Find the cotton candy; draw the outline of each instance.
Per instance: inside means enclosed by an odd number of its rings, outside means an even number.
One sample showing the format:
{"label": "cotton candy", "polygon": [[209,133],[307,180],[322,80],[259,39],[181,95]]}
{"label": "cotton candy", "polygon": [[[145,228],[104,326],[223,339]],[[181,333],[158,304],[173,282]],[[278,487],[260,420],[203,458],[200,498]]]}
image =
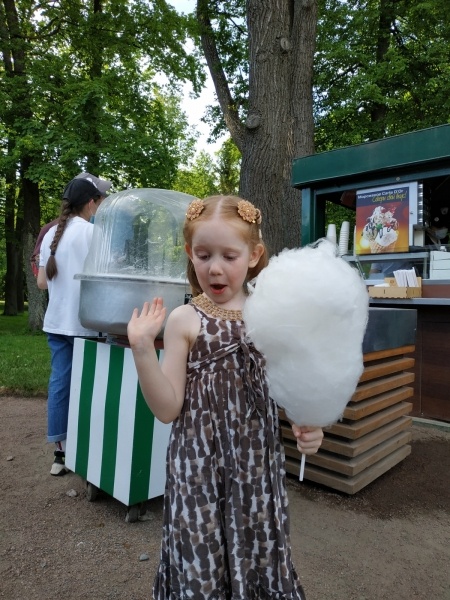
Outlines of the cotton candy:
{"label": "cotton candy", "polygon": [[266,357],[269,388],[272,397],[285,411],[289,419],[298,425],[324,427],[330,425],[340,419],[347,404],[353,394],[363,370],[362,344],[367,323],[369,300],[365,284],[358,272],[337,255],[337,246],[324,238],[315,244],[300,249],[286,250],[271,258],[269,264],[260,274],[244,308],[244,317],[249,338]]}

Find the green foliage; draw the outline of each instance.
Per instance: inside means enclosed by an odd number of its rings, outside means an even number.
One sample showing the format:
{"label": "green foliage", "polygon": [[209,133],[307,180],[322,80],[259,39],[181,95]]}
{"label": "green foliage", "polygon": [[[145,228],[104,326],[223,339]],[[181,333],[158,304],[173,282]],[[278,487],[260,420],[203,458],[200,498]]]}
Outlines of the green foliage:
{"label": "green foliage", "polygon": [[[22,243],[22,233],[37,235],[38,226],[50,221],[59,213],[61,193],[68,181],[80,171],[86,170],[112,180],[116,191],[130,186],[172,188],[179,165],[188,163],[194,152],[195,137],[180,106],[180,84],[187,80],[191,81],[195,94],[200,91],[204,78],[197,50],[187,43],[191,36],[195,40],[197,35],[195,18],[180,15],[164,0],[124,2],[120,0],[104,0],[100,3],[66,2],[40,4],[33,0],[11,0],[6,8],[0,5],[1,54],[3,59],[0,63],[0,198],[3,184],[8,176],[12,187],[8,209],[18,217],[24,217],[23,229],[19,219],[12,219],[1,237]],[[156,82],[156,74],[165,74],[169,82],[164,88]],[[23,190],[31,187],[24,180],[36,184],[34,193],[27,196]],[[0,277],[5,273],[0,262]],[[4,230],[4,214],[0,218]]]}
{"label": "green foliage", "polygon": [[333,222],[336,226],[337,235],[339,236],[339,232],[343,222],[348,220],[350,224],[349,231],[350,229],[349,250],[351,251],[353,247],[353,237],[352,233],[356,224],[356,212],[353,210],[331,202],[327,202],[325,208],[325,232],[329,224]]}
{"label": "green foliage", "polygon": [[201,151],[190,168],[183,168],[178,171],[174,184],[174,189],[194,196],[198,198],[202,198],[219,193],[217,182],[217,171],[215,163],[208,153]]}
{"label": "green foliage", "polygon": [[239,186],[240,168],[241,155],[231,138],[228,138],[222,145],[216,154],[217,162],[206,152],[201,151],[190,166],[179,170],[174,185],[174,189],[190,194],[199,198],[204,198],[210,195],[219,194],[237,194]]}
{"label": "green foliage", "polygon": [[239,150],[231,138],[230,138],[225,141],[217,154],[218,159],[219,186],[221,194],[237,194],[239,189],[240,170],[241,160],[241,155]]}
{"label": "green foliage", "polygon": [[41,396],[46,395],[50,369],[50,354],[47,343],[46,336],[42,333],[30,333],[27,324],[28,315],[25,313],[18,316],[0,316],[0,394],[4,395],[11,394],[26,396]]}
{"label": "green foliage", "polygon": [[316,151],[322,151],[446,123],[450,118],[450,6],[447,0],[412,2],[405,0],[382,2],[378,0],[322,0],[319,20],[315,66],[314,105],[316,125]]}
{"label": "green foliage", "polygon": [[[10,160],[17,162],[24,151],[33,152],[34,159],[26,175],[41,185],[44,192],[42,206],[46,205],[48,190],[51,217],[59,206],[60,193],[67,181],[80,170],[92,170],[113,180],[117,188],[134,186],[170,187],[180,162],[185,162],[192,156],[195,139],[180,108],[177,83],[189,79],[197,92],[203,80],[196,52],[187,52],[184,47],[193,26],[191,18],[182,17],[164,2],[134,2],[130,4],[115,0],[102,4],[102,12],[97,13],[80,4],[47,5],[39,11],[40,19],[29,18],[23,23],[32,29],[33,37],[29,44],[28,69],[31,97],[27,96],[32,117],[20,124],[21,135],[15,142],[14,152]],[[155,73],[165,73],[170,79],[170,89],[162,90],[154,81]],[[10,95],[20,101],[16,80],[10,87]],[[55,35],[49,38],[47,32],[52,25]],[[24,0],[17,0],[19,8],[25,5]],[[37,10],[37,5],[32,5],[29,14]]]}

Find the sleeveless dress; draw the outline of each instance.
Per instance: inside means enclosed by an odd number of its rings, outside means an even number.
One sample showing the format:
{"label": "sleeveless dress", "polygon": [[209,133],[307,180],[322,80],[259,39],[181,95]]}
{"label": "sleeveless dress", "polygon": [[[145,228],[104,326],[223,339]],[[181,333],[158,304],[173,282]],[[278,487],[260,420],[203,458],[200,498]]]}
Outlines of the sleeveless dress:
{"label": "sleeveless dress", "polygon": [[291,560],[284,461],[276,405],[268,394],[263,357],[246,338],[241,312],[221,309],[203,294],[190,301],[201,319],[201,330],[188,356],[186,393],[181,414],[173,423],[167,455],[167,479],[164,503],[164,518],[160,565],[154,582],[153,593],[156,600],[304,600],[305,596]]}

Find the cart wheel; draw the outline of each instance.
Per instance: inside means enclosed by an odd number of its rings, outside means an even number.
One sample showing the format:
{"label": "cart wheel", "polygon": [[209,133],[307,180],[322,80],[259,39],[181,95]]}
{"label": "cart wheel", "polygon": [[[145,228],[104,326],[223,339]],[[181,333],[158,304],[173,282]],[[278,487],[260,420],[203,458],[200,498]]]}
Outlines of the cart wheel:
{"label": "cart wheel", "polygon": [[137,504],[129,507],[127,513],[126,518],[126,522],[131,523],[137,522],[138,520],[139,515],[140,511],[140,505]]}
{"label": "cart wheel", "polygon": [[98,492],[98,488],[93,484],[89,482],[86,482],[86,497],[89,502],[93,502],[96,500]]}

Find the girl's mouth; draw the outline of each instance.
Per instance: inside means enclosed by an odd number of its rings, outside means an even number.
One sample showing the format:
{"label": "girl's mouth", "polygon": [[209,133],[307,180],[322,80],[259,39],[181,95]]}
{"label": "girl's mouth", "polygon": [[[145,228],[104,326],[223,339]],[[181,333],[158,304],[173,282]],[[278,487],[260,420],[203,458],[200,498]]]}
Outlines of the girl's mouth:
{"label": "girl's mouth", "polygon": [[211,284],[211,288],[213,293],[217,294],[221,294],[224,290],[226,286],[222,284]]}

